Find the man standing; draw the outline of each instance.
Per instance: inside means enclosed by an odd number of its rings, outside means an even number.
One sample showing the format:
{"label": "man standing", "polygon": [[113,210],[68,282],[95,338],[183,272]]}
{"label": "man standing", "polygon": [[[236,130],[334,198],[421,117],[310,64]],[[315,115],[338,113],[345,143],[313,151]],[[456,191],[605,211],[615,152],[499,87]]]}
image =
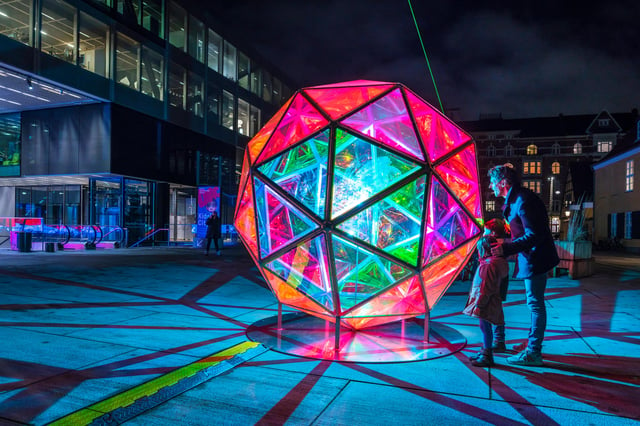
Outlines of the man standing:
{"label": "man standing", "polygon": [[511,241],[493,245],[492,254],[496,256],[507,256],[518,253],[518,278],[524,278],[527,304],[531,313],[531,325],[527,347],[524,351],[506,359],[509,364],[529,366],[543,366],[541,350],[547,319],[544,297],[548,271],[558,264],[559,260],[549,225],[548,215],[544,204],[540,198],[530,190],[520,186],[520,179],[517,172],[511,167],[504,165],[489,169],[490,187],[496,197],[506,198],[502,209],[504,217],[511,229]]}
{"label": "man standing", "polygon": [[213,239],[216,251],[218,256],[221,254],[219,246],[219,240],[221,236],[221,220],[216,211],[214,210],[211,216],[207,219],[205,223],[207,227],[206,238],[207,239],[206,246],[205,255],[208,255],[211,244],[212,239]]}

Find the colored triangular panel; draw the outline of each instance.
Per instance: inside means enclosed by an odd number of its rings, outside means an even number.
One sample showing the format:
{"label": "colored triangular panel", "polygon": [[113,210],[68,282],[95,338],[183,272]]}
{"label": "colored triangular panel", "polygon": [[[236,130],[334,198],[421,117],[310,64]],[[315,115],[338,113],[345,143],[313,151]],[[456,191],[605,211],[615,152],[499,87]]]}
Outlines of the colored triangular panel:
{"label": "colored triangular panel", "polygon": [[258,157],[258,162],[261,162],[297,143],[306,137],[328,124],[328,122],[315,107],[313,107],[305,97],[298,93],[293,99],[286,113],[280,122],[266,145]]}
{"label": "colored triangular panel", "polygon": [[249,153],[250,158],[250,163],[253,164],[258,157],[267,142],[273,133],[280,120],[284,115],[291,103],[291,99],[290,98],[249,142],[246,149]]}
{"label": "colored triangular panel", "polygon": [[421,166],[390,151],[370,143],[339,128],[336,131],[336,152],[335,152],[331,218],[335,218],[385,189],[393,185],[402,179],[420,168]]}
{"label": "colored triangular panel", "polygon": [[461,145],[472,139],[471,137],[440,112],[408,90],[406,92],[408,101],[416,122],[420,136],[426,149],[430,160],[434,161]]}
{"label": "colored triangular panel", "polygon": [[420,315],[426,313],[426,305],[418,276],[413,276],[363,304],[357,307],[352,311],[345,314],[344,320],[353,328],[358,329],[384,323],[392,322],[397,319]]}
{"label": "colored triangular panel", "polygon": [[320,87],[309,88],[304,91],[334,120],[336,120],[357,108],[393,86],[385,83],[380,85],[371,85],[339,88],[335,86],[319,88]]}
{"label": "colored triangular panel", "polygon": [[472,142],[470,145],[440,165],[436,167],[436,171],[446,184],[454,193],[458,198],[476,218],[482,218],[482,213],[481,198],[476,161],[476,151],[475,146]]}
{"label": "colored triangular panel", "polygon": [[333,303],[326,244],[324,234],[297,246],[276,259],[264,265],[282,278],[290,286],[298,290],[325,307],[331,312],[333,308]]}
{"label": "colored triangular panel", "polygon": [[426,177],[421,176],[380,201],[338,225],[339,229],[354,237],[379,248],[388,253],[414,266],[418,265],[420,235],[423,218],[423,205]]}
{"label": "colored triangular panel", "polygon": [[259,237],[260,254],[262,258],[272,253],[276,250],[299,239],[317,228],[317,224],[288,202],[276,193],[267,185],[258,178],[254,178],[254,183],[256,191],[257,213],[257,226]]}
{"label": "colored triangular panel", "polygon": [[432,176],[430,185],[428,207],[423,250],[423,266],[440,256],[454,249],[467,240],[480,232],[478,225],[460,206],[455,199],[450,195],[436,178]]}
{"label": "colored triangular panel", "polygon": [[[247,182],[251,174],[250,166],[249,161],[249,153],[246,149],[243,158],[243,163],[239,185],[239,190],[240,190],[239,194],[243,194],[245,189],[244,189]],[[238,202],[233,216],[237,218],[238,210],[240,204]]]}
{"label": "colored triangular panel", "polygon": [[385,144],[394,149],[421,160],[425,158],[414,130],[413,124],[409,115],[400,89],[397,89],[352,115],[341,121],[343,124]]}
{"label": "colored triangular panel", "polygon": [[316,137],[300,145],[294,147],[259,167],[260,171],[321,218],[324,218],[325,202],[326,196],[329,129]]}
{"label": "colored triangular panel", "polygon": [[264,276],[276,297],[283,304],[312,313],[312,315],[326,315],[328,319],[334,318],[319,305],[310,299],[304,294],[289,285],[276,275],[267,270],[262,269],[263,276]]}
{"label": "colored triangular panel", "polygon": [[391,261],[385,259],[376,254],[342,238],[332,235],[334,258],[337,281],[337,289],[341,312],[349,309],[375,295],[411,274],[411,270]]}
{"label": "colored triangular panel", "polygon": [[423,270],[421,274],[425,287],[428,305],[430,311],[440,299],[465,266],[475,248],[475,245],[479,237],[478,236],[433,264]]}
{"label": "colored triangular panel", "polygon": [[235,216],[234,224],[237,231],[247,247],[252,256],[256,259],[258,258],[258,251],[255,218],[255,210],[253,198],[253,188],[248,179],[249,184],[246,184],[244,188],[240,193],[241,197],[238,202],[237,210]]}

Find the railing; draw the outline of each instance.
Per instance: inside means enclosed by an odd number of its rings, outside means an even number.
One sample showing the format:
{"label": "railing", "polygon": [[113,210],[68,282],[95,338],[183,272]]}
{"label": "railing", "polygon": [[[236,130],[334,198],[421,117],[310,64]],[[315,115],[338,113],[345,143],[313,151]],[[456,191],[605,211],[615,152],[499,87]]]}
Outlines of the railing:
{"label": "railing", "polygon": [[[135,243],[129,246],[131,248],[138,246],[138,245],[147,240],[151,238],[160,232],[166,231],[167,233],[167,245],[168,247],[170,243],[169,238],[169,228],[158,228],[148,233],[141,239]],[[153,245],[155,245],[155,241],[153,239],[152,241]]]}

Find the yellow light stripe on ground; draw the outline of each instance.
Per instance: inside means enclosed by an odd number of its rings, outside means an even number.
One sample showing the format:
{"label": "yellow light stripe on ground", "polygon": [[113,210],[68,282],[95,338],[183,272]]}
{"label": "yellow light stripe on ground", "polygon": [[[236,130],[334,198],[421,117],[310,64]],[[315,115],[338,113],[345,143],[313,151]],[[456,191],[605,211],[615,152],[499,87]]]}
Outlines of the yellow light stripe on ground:
{"label": "yellow light stripe on ground", "polygon": [[155,394],[161,389],[175,384],[181,380],[190,377],[199,372],[217,365],[236,356],[240,355],[259,346],[258,342],[246,341],[196,361],[188,365],[156,378],[109,398],[91,405],[48,424],[50,426],[75,425],[87,425],[97,418],[122,407],[126,407],[134,403],[141,398]]}

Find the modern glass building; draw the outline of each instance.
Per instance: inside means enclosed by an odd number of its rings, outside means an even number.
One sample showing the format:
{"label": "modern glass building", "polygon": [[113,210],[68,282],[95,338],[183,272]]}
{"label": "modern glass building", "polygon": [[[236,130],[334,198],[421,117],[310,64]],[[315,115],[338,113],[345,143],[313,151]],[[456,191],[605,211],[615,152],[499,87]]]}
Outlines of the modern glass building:
{"label": "modern glass building", "polygon": [[199,186],[220,186],[222,222],[231,224],[243,152],[247,142],[291,94],[291,83],[246,46],[240,46],[221,33],[211,12],[194,2],[159,0],[0,0],[0,217],[42,217],[44,225],[90,225],[128,229],[128,246],[159,229],[170,229],[157,237],[174,241],[191,241]]}

